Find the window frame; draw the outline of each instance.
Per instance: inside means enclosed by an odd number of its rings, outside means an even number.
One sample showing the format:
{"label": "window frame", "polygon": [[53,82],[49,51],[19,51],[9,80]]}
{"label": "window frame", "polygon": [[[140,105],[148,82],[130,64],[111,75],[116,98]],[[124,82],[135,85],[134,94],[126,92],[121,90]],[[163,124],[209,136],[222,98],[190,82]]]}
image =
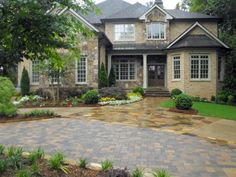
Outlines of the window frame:
{"label": "window frame", "polygon": [[[120,23],[118,24],[114,24],[113,29],[114,41],[119,42],[120,42],[135,41],[136,39],[136,31],[135,27],[136,27],[134,23]],[[129,38],[125,39],[117,39],[116,36],[117,32],[116,31],[116,26],[121,26],[122,24],[123,28],[124,29],[125,29],[125,25],[133,25],[133,30],[134,28],[133,34],[134,32],[133,36],[133,39],[127,39]],[[124,33],[126,33],[125,30]]]}
{"label": "window frame", "polygon": [[[119,79],[116,78],[116,81],[119,82],[130,82],[137,81],[137,63],[136,59],[130,59],[120,58],[122,59],[117,59],[114,61],[113,61],[112,65],[115,71],[115,75],[117,78],[116,73],[116,68],[117,67],[113,66],[118,64],[119,69],[118,73],[119,71],[119,75],[118,77]],[[121,64],[128,64],[128,79],[121,79]],[[134,79],[130,79],[130,65],[133,64],[134,64],[135,73],[134,74]],[[122,60],[127,60],[127,62],[122,62]]]}
{"label": "window frame", "polygon": [[40,81],[40,72],[39,75],[39,81],[37,82],[33,82],[33,72],[34,74],[33,67],[33,62],[37,61],[39,65],[39,62],[41,61],[37,60],[31,60],[30,64],[31,63],[30,67],[31,69],[31,70],[30,74],[31,72],[30,77],[30,84],[33,85],[39,85]]}
{"label": "window frame", "polygon": [[[81,85],[87,84],[88,80],[88,57],[85,55],[81,55],[80,58],[80,60],[76,60],[75,65],[76,65],[75,68],[76,68],[75,71],[75,83]],[[86,59],[85,60],[85,66],[86,64],[85,69],[86,67],[85,72],[86,70],[85,78],[85,82],[79,82],[78,79],[78,63],[81,59],[82,58]]]}
{"label": "window frame", "polygon": [[[211,81],[211,64],[210,55],[208,54],[201,53],[203,54],[196,53],[198,54],[193,53],[191,54],[190,55],[190,65],[189,63],[190,69],[190,81]],[[201,78],[201,60],[208,60],[208,78]],[[193,78],[191,77],[192,73],[192,60],[198,60],[198,78]],[[194,56],[198,56],[198,59],[195,59],[191,57]],[[206,56],[209,58],[201,58],[201,56]]]}
{"label": "window frame", "polygon": [[[167,34],[166,29],[166,23],[164,22],[158,21],[160,22],[152,22],[146,23],[146,40],[153,41],[153,40],[158,41],[162,41],[166,40],[167,35],[166,32]],[[157,38],[153,38],[154,35],[152,33],[153,33],[152,29],[154,28],[151,28],[151,34],[151,38],[148,38],[148,25],[153,25],[154,24],[163,24],[164,28],[164,38],[159,38],[161,37]],[[159,36],[161,36],[161,31],[159,27]]]}
{"label": "window frame", "polygon": [[[179,55],[173,55],[172,58],[172,80],[175,81],[181,81],[181,56]],[[179,61],[179,73],[180,71],[179,75],[180,77],[179,78],[175,78],[175,64],[174,64],[176,60]],[[178,59],[174,58],[176,57],[180,57]]]}

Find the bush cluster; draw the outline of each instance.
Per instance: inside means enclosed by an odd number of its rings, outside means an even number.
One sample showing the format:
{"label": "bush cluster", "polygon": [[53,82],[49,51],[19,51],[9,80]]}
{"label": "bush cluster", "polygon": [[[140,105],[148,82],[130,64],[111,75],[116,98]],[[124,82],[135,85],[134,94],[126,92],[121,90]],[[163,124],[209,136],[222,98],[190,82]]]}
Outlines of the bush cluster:
{"label": "bush cluster", "polygon": [[172,98],[177,96],[183,93],[182,92],[180,89],[176,88],[171,91],[171,96]]}
{"label": "bush cluster", "polygon": [[178,95],[176,98],[175,103],[177,109],[183,110],[187,110],[191,109],[191,108],[193,104],[192,98],[191,97],[187,95],[181,94],[182,95]]}
{"label": "bush cluster", "polygon": [[127,100],[127,96],[125,90],[121,88],[117,87],[109,87],[100,89],[99,90],[100,97],[108,97],[115,98],[117,100]]}
{"label": "bush cluster", "polygon": [[134,88],[133,91],[134,93],[138,93],[142,95],[143,96],[144,95],[144,91],[143,87],[139,86],[138,86]]}
{"label": "bush cluster", "polygon": [[30,81],[29,77],[28,72],[25,68],[24,66],[22,73],[21,81],[20,84],[21,88],[21,92],[22,96],[24,96],[29,95],[30,89]]}
{"label": "bush cluster", "polygon": [[3,116],[10,117],[15,116],[17,113],[17,109],[15,105],[13,104],[11,100],[12,98],[15,94],[15,88],[13,84],[8,78],[4,77],[0,77],[0,117],[5,117]]}
{"label": "bush cluster", "polygon": [[220,91],[222,92],[219,92],[216,96],[214,101],[217,103],[222,104],[227,104],[232,105],[236,104],[236,96],[235,96],[230,93],[224,91]]}
{"label": "bush cluster", "polygon": [[99,95],[97,91],[95,90],[91,90],[87,92],[83,95],[82,99],[83,99],[85,104],[97,104],[99,100]]}

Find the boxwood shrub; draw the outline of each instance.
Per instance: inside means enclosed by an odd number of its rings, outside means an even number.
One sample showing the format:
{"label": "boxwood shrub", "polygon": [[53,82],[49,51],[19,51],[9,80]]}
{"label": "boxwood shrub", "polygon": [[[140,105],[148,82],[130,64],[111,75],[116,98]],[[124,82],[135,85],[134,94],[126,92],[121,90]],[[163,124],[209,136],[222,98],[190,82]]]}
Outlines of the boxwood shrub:
{"label": "boxwood shrub", "polygon": [[171,93],[171,97],[175,97],[183,93],[182,92],[180,89],[176,88],[172,90]]}
{"label": "boxwood shrub", "polygon": [[97,104],[99,100],[99,95],[97,90],[91,90],[87,92],[83,95],[83,97],[84,103],[87,104]]}
{"label": "boxwood shrub", "polygon": [[191,97],[187,95],[182,94],[177,96],[175,102],[177,110],[178,109],[183,110],[187,110],[191,109],[191,108],[193,104],[192,98]]}
{"label": "boxwood shrub", "polygon": [[99,93],[100,97],[108,97],[115,98],[117,100],[126,100],[128,99],[126,93],[124,89],[117,87],[108,87],[100,89],[99,88]]}

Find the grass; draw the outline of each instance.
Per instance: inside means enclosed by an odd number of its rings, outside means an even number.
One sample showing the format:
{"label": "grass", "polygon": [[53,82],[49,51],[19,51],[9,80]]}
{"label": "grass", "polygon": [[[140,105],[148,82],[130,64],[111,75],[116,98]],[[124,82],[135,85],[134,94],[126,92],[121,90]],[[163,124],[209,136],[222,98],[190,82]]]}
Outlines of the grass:
{"label": "grass", "polygon": [[[236,107],[234,106],[224,105],[212,103],[194,102],[193,105],[193,109],[195,109],[197,110],[199,115],[204,116],[206,116],[220,118],[231,120],[236,120]],[[175,107],[175,104],[173,100],[168,100],[163,102],[159,105],[162,107],[167,108]]]}

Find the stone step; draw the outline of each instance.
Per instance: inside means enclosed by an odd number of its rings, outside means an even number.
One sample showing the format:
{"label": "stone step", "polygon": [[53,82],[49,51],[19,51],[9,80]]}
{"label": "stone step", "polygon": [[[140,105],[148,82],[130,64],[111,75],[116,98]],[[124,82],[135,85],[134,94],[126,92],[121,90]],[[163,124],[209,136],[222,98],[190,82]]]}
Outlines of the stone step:
{"label": "stone step", "polygon": [[147,88],[145,91],[145,96],[150,97],[170,97],[170,92],[165,88]]}

